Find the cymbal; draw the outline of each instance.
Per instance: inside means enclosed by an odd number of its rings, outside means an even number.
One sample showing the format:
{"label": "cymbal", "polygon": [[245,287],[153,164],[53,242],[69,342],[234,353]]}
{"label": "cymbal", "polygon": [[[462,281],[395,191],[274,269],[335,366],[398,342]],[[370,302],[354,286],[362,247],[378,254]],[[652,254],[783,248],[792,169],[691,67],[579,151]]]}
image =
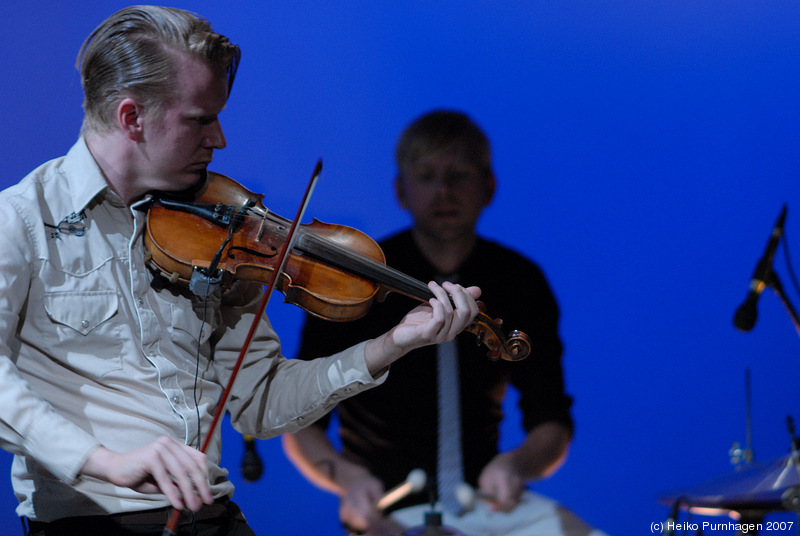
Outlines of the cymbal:
{"label": "cymbal", "polygon": [[735,511],[759,510],[766,511],[785,510],[781,496],[787,489],[800,484],[800,457],[790,454],[765,464],[754,464],[742,466],[733,472],[716,477],[690,487],[665,494],[658,498],[660,503],[669,505],[674,504],[679,498],[684,498],[690,507],[698,507],[717,508]]}

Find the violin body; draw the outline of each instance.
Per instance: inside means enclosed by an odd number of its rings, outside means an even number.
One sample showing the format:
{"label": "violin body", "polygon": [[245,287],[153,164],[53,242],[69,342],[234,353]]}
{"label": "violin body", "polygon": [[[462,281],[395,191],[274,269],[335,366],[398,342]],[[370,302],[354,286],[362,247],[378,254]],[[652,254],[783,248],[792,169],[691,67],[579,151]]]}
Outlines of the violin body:
{"label": "violin body", "polygon": [[[263,196],[249,191],[232,179],[217,173],[209,172],[205,183],[193,193],[155,198],[148,211],[144,241],[148,262],[172,282],[190,282],[198,270],[208,278],[216,278],[225,287],[237,279],[267,283],[277,268],[278,259],[286,243],[291,222],[270,212],[262,203]],[[388,291],[395,291],[425,302],[433,296],[426,285],[387,266],[380,246],[366,234],[350,227],[324,223],[314,219],[312,223],[299,225],[282,269],[275,280],[275,287],[283,293],[286,301],[322,318],[335,321],[350,321],[364,316],[376,299],[382,301]],[[491,319],[482,310],[474,324],[467,329],[489,348],[489,357],[495,359],[520,360],[530,353],[530,341],[524,333],[513,330],[507,340],[499,328],[500,322]]]}
{"label": "violin body", "polygon": [[[249,208],[249,213],[257,215],[244,218],[230,242],[222,249],[219,267],[224,277],[223,285],[228,286],[235,278],[266,283],[275,267],[275,261],[284,245],[290,223],[275,215],[271,225],[265,227],[257,240],[264,215],[268,213],[259,196],[248,191],[224,175],[209,173],[207,184],[195,197],[195,203],[222,203],[227,206],[242,206],[256,198],[257,203]],[[348,321],[358,319],[366,314],[380,290],[376,283],[300,254],[290,255],[276,283],[276,288],[284,294],[286,302],[294,304],[315,315],[334,321]],[[170,278],[189,283],[195,268],[207,268],[228,234],[228,230],[201,216],[167,208],[164,204],[157,203],[149,209],[144,243],[153,266]],[[347,226],[327,224],[314,219],[312,223],[301,225],[301,233],[315,235],[381,262],[386,261],[378,244],[363,232]]]}

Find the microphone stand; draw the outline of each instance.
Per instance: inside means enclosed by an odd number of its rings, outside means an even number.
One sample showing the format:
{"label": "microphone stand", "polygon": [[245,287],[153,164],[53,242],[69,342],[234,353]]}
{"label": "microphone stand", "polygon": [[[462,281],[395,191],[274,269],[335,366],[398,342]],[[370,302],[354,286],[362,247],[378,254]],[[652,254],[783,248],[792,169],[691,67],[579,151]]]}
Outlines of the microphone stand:
{"label": "microphone stand", "polygon": [[768,287],[772,287],[786,309],[799,336],[800,334],[800,318],[789,300],[777,275],[773,269],[770,269],[767,273],[764,283]]}

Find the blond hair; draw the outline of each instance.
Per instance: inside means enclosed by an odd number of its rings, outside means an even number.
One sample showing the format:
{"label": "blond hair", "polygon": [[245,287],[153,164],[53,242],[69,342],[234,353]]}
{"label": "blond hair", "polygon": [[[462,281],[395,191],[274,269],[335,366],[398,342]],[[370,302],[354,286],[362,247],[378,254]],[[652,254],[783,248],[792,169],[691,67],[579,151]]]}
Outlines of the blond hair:
{"label": "blond hair", "polygon": [[131,6],[115,13],[100,24],[83,43],[76,62],[84,92],[84,130],[102,130],[110,128],[113,122],[115,104],[128,95],[138,99],[147,113],[156,112],[171,98],[175,90],[174,50],[196,54],[214,68],[226,73],[229,93],[233,83],[241,54],[240,49],[226,37],[213,31],[208,21],[188,11],[158,6]]}

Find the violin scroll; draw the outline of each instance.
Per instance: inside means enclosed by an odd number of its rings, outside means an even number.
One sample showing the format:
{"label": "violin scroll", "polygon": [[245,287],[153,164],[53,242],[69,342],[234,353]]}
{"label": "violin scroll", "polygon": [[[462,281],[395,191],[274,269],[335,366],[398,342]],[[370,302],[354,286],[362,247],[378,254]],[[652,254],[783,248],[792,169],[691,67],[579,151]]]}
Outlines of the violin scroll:
{"label": "violin scroll", "polygon": [[486,313],[480,312],[473,323],[465,329],[476,336],[478,345],[484,344],[489,350],[488,357],[493,360],[502,359],[508,361],[519,361],[526,358],[530,354],[531,342],[527,334],[518,330],[512,330],[507,338],[500,329],[501,320],[492,320]]}
{"label": "violin scroll", "polygon": [[509,353],[513,356],[512,361],[515,361],[523,359],[529,355],[531,348],[531,342],[528,335],[518,330],[512,330],[505,346],[509,349]]}

